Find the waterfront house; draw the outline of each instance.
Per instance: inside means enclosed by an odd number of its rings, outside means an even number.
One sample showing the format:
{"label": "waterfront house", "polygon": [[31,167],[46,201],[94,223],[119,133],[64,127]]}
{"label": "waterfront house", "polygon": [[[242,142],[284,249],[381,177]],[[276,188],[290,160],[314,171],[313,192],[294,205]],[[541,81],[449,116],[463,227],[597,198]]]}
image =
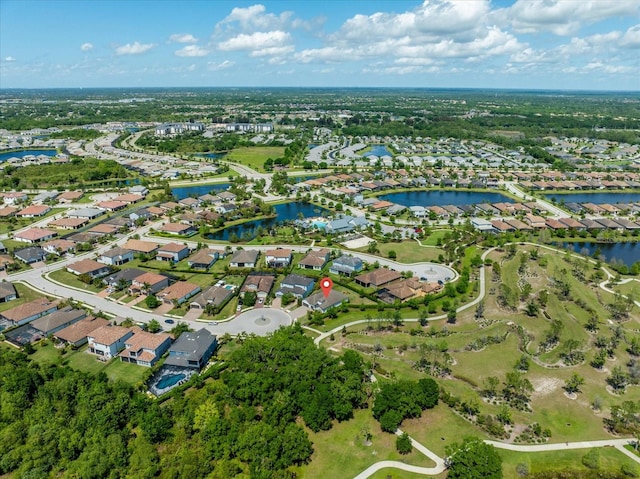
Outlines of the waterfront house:
{"label": "waterfront house", "polygon": [[197,233],[197,229],[190,225],[182,223],[167,223],[159,227],[159,231],[172,235],[191,236]]}

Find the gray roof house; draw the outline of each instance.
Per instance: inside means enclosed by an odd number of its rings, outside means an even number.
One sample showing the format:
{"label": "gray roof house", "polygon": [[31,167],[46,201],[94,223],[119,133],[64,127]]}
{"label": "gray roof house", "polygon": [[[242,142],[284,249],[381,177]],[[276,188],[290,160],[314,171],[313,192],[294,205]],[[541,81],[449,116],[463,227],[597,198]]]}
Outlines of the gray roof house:
{"label": "gray roof house", "polygon": [[105,214],[105,210],[94,208],[84,208],[75,210],[68,213],[67,216],[71,218],[82,218],[93,219]]}
{"label": "gray roof house", "polygon": [[297,298],[304,298],[312,291],[315,283],[314,279],[295,274],[289,274],[282,281],[279,290],[274,294],[278,297],[288,293],[292,294]]}
{"label": "gray roof house", "polygon": [[343,255],[334,260],[331,265],[329,271],[333,274],[351,275],[360,271],[363,269],[363,263],[361,259],[352,255]]}
{"label": "gray roof house", "polygon": [[224,304],[233,294],[232,290],[216,286],[211,286],[206,289],[193,298],[190,303],[190,308],[205,309],[207,305],[220,306]]}
{"label": "gray roof house", "polygon": [[125,248],[117,247],[103,253],[98,259],[99,262],[109,265],[118,266],[123,264],[134,259],[134,255],[133,251]]}
{"label": "gray roof house", "polygon": [[127,286],[131,285],[134,278],[141,276],[146,271],[135,268],[127,268],[129,269],[124,269],[115,273],[105,277],[103,281],[107,286],[116,287],[121,280],[127,283]]}
{"label": "gray roof house", "polygon": [[85,311],[72,308],[69,306],[67,307],[41,317],[31,322],[30,325],[34,328],[42,333],[44,337],[57,332],[72,324],[76,323],[87,316]]}
{"label": "gray roof house", "polygon": [[183,332],[180,336],[169,349],[169,354],[164,364],[167,365],[176,366],[194,369],[200,369],[205,366],[213,354],[217,346],[217,338],[204,328],[196,332]]}
{"label": "gray roof house", "polygon": [[0,303],[2,303],[17,299],[17,293],[15,288],[13,284],[9,282],[0,282]]}
{"label": "gray roof house", "polygon": [[332,290],[326,298],[325,297],[323,292],[318,292],[303,300],[302,304],[307,307],[315,311],[325,312],[334,307],[336,307],[348,301],[348,296],[340,292]]}
{"label": "gray roof house", "polygon": [[40,247],[28,247],[14,252],[14,256],[25,263],[29,264],[44,260],[46,256],[46,252]]}
{"label": "gray roof house", "polygon": [[255,250],[237,250],[233,255],[230,260],[230,267],[235,268],[255,268],[259,256],[259,252]]}

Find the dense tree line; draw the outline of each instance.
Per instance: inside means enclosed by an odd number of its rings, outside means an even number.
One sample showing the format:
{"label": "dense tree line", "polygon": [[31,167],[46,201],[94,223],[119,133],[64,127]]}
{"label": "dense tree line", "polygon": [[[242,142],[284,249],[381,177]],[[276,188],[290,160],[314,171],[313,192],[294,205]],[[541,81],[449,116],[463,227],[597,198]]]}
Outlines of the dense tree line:
{"label": "dense tree line", "polygon": [[423,378],[418,381],[400,380],[395,382],[383,384],[375,398],[373,409],[373,415],[380,423],[382,430],[389,432],[394,432],[404,419],[419,417],[423,410],[433,408],[438,403],[439,389],[437,384],[432,378]]}
{"label": "dense tree line", "polygon": [[240,476],[265,479],[293,477],[289,467],[307,462],[314,450],[305,430],[298,422],[300,417],[312,430],[329,429],[333,419],[343,420],[351,417],[354,408],[366,405],[364,364],[360,356],[352,350],[337,360],[315,345],[297,326],[280,330],[267,338],[250,337],[233,353],[227,370],[221,373],[214,367],[192,380],[190,387],[180,388],[161,400],[152,400],[125,383],[109,381],[105,374],[92,375],[64,367],[43,366],[31,361],[26,354],[0,348],[0,443],[3,449],[0,459],[0,474],[12,474],[17,478],[86,478],[155,477],[224,478]]}

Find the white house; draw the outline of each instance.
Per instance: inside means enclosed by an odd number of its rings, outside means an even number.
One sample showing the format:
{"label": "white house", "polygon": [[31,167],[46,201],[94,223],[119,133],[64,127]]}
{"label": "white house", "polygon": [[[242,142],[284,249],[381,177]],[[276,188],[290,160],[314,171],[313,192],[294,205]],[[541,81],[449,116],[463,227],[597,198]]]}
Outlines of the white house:
{"label": "white house", "polygon": [[108,360],[117,355],[120,350],[124,349],[126,340],[133,336],[134,330],[118,326],[103,326],[93,331],[87,336],[89,345],[88,352],[96,355]]}

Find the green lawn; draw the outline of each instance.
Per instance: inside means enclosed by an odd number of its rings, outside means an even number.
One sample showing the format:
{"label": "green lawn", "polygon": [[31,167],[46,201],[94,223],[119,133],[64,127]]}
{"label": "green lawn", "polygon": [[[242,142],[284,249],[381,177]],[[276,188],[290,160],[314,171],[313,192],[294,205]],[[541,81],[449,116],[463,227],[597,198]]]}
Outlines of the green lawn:
{"label": "green lawn", "polygon": [[86,284],[79,280],[77,276],[63,269],[60,269],[49,273],[49,277],[54,280],[65,285],[85,291],[89,292],[96,293],[105,288],[102,287],[96,287],[91,284]]}
{"label": "green lawn", "polygon": [[[382,432],[378,423],[371,415],[371,410],[357,410],[353,419],[342,423],[334,423],[332,430],[315,433],[309,431],[310,440],[314,443],[314,451],[311,463],[296,469],[301,478],[343,478],[354,477],[373,463],[383,460],[394,460],[431,468],[435,465],[430,459],[415,451],[405,456],[400,455],[395,448],[396,436],[388,433]],[[363,433],[367,428],[372,435],[371,446],[365,446],[362,441]]]}
{"label": "green lawn", "polygon": [[[444,254],[443,250],[438,248],[424,247],[415,241],[407,240],[406,241],[385,243],[378,242],[379,256],[389,258],[389,251],[395,251],[396,255],[396,261],[408,264],[427,261],[437,261],[440,254]],[[367,247],[357,250],[363,252],[368,252]]]}
{"label": "green lawn", "polygon": [[276,159],[284,156],[285,147],[262,146],[264,147],[255,146],[251,147],[244,147],[235,149],[225,156],[225,160],[242,164],[261,172],[264,172],[264,163],[268,158]]}

